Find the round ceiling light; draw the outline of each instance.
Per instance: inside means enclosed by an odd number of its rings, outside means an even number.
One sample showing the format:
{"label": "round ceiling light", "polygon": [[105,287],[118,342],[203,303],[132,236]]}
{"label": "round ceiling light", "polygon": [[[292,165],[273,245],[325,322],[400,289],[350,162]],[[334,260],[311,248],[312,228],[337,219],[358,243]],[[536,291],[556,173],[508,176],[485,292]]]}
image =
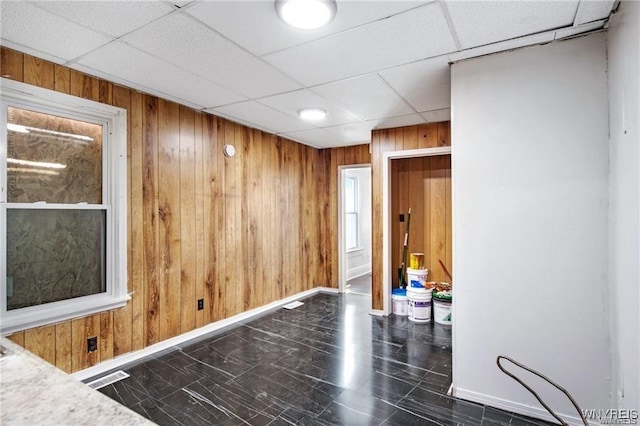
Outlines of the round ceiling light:
{"label": "round ceiling light", "polygon": [[306,108],[298,111],[299,116],[304,120],[315,121],[321,120],[326,118],[328,114],[326,110],[319,108]]}
{"label": "round ceiling light", "polygon": [[335,0],[275,0],[275,5],[276,11],[280,19],[287,24],[296,28],[308,30],[317,29],[330,23],[336,15],[337,9],[337,5]]}

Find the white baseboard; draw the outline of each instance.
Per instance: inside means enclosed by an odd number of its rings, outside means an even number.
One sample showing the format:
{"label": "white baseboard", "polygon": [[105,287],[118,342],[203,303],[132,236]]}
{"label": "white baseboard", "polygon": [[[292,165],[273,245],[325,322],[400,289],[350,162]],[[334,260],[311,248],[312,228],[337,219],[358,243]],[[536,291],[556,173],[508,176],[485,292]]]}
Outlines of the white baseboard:
{"label": "white baseboard", "polygon": [[372,272],[372,265],[373,264],[369,263],[350,269],[348,269],[346,273],[346,277],[347,281],[362,276],[369,274]]}
{"label": "white baseboard", "polygon": [[380,317],[386,316],[384,312],[384,310],[379,310],[371,309],[369,313],[373,316],[382,316]]}
{"label": "white baseboard", "polygon": [[[559,422],[555,418],[542,407],[536,407],[523,404],[463,389],[458,387],[454,389],[454,397],[483,404],[489,406],[530,417],[555,423]],[[561,413],[557,413],[566,423],[572,426],[584,426],[582,419],[574,415],[569,415]],[[588,423],[595,426],[599,423],[593,423]]]}
{"label": "white baseboard", "polygon": [[101,374],[142,358],[172,347],[193,339],[256,316],[294,301],[320,293],[338,293],[338,289],[326,287],[317,287],[268,304],[233,316],[213,323],[208,324],[202,327],[149,346],[143,349],[125,354],[103,362],[83,370],[71,374],[71,376],[81,381]]}

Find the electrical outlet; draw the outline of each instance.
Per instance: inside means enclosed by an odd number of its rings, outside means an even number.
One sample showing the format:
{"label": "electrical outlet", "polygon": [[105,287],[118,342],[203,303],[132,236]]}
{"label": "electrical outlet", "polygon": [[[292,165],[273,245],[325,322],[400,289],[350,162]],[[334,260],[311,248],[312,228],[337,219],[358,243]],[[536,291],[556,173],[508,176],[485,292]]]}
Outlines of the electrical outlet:
{"label": "electrical outlet", "polygon": [[97,336],[92,336],[94,337],[89,337],[87,340],[87,353],[91,353],[92,352],[97,351],[98,347],[98,340]]}
{"label": "electrical outlet", "polygon": [[400,214],[399,217],[399,222],[404,222],[405,220],[405,216],[404,214]]}
{"label": "electrical outlet", "polygon": [[204,299],[198,299],[197,302],[197,309],[199,310],[203,310],[204,308]]}

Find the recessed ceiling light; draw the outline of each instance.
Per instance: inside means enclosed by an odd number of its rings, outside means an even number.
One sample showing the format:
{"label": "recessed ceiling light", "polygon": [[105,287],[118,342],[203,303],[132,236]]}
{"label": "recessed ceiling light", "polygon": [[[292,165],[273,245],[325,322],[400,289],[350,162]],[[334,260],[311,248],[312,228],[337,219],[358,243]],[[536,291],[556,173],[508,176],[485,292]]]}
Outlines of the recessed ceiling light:
{"label": "recessed ceiling light", "polygon": [[300,117],[305,120],[316,121],[321,120],[327,117],[328,113],[326,110],[319,108],[306,108],[298,111]]}
{"label": "recessed ceiling light", "polygon": [[296,28],[310,30],[319,28],[326,25],[332,21],[336,14],[337,10],[337,5],[335,0],[275,0],[275,5],[276,11],[280,19],[286,23]]}

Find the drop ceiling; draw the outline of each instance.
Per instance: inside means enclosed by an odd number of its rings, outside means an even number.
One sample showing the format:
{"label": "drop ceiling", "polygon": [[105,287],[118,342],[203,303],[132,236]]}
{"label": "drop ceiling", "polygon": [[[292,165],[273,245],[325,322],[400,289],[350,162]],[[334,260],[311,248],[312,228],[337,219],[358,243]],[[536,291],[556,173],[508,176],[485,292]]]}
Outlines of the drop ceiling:
{"label": "drop ceiling", "polygon": [[[272,0],[259,1],[1,1],[0,6],[0,44],[121,84],[318,148],[343,146],[369,142],[371,130],[450,120],[450,62],[525,46],[550,42],[603,28],[615,4],[614,0],[560,1],[463,1],[449,0],[427,1],[338,1],[338,14],[329,26],[316,31],[298,30],[288,27],[277,18]],[[324,121],[312,123],[299,119],[297,111],[306,107],[321,107],[330,113]]]}

